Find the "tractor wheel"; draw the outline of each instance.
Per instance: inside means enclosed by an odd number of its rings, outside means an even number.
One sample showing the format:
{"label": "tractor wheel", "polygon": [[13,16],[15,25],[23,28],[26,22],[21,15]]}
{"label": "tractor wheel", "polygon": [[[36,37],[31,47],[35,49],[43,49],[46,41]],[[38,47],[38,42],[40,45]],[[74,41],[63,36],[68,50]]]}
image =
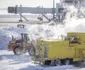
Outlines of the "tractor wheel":
{"label": "tractor wheel", "polygon": [[60,59],[56,59],[54,62],[55,67],[56,66],[60,66],[62,64]]}
{"label": "tractor wheel", "polygon": [[35,54],[35,48],[34,47],[30,47],[28,50],[29,55],[34,56]]}
{"label": "tractor wheel", "polygon": [[64,62],[65,65],[69,65],[70,63],[70,59],[65,59]]}
{"label": "tractor wheel", "polygon": [[16,46],[13,50],[14,54],[17,55],[21,55],[23,53],[20,47],[18,46]]}

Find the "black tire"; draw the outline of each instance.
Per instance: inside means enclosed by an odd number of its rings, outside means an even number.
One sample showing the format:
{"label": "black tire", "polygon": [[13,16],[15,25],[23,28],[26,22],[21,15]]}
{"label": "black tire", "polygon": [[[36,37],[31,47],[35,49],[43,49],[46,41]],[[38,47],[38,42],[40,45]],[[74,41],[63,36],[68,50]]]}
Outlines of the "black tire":
{"label": "black tire", "polygon": [[29,47],[28,50],[29,55],[34,56],[35,54],[35,48],[33,47]]}
{"label": "black tire", "polygon": [[16,46],[13,50],[14,54],[17,55],[22,55],[23,53],[20,47],[18,46]]}
{"label": "black tire", "polygon": [[65,59],[64,61],[64,65],[69,65],[71,61],[69,60],[71,59]]}
{"label": "black tire", "polygon": [[58,66],[62,65],[62,64],[60,59],[56,59],[54,62],[54,66]]}

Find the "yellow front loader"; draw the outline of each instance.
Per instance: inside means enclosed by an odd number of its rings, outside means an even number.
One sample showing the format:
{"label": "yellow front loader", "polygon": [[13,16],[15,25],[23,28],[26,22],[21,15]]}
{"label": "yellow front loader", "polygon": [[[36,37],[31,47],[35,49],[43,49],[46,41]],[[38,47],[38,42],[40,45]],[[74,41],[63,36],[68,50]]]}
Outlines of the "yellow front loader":
{"label": "yellow front loader", "polygon": [[45,64],[57,65],[61,65],[62,64],[67,65],[73,62],[80,61],[84,61],[85,57],[85,33],[69,33],[68,32],[67,37],[62,36],[62,40],[52,41],[50,41],[38,40],[36,46],[32,49],[29,51],[34,55],[30,55],[33,56],[33,60],[36,61],[41,62]]}

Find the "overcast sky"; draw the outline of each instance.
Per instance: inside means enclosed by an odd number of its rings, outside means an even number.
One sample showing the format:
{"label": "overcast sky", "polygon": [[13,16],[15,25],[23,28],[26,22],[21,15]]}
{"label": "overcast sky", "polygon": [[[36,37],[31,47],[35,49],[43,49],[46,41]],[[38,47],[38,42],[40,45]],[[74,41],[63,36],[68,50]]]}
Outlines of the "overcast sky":
{"label": "overcast sky", "polygon": [[[0,8],[7,8],[9,6],[13,6],[22,4],[22,6],[23,6],[36,7],[40,5],[40,6],[47,7],[52,7],[53,6],[52,3],[53,5],[53,0],[0,0]],[[57,1],[57,3],[61,1],[59,0],[55,0],[56,3]]]}

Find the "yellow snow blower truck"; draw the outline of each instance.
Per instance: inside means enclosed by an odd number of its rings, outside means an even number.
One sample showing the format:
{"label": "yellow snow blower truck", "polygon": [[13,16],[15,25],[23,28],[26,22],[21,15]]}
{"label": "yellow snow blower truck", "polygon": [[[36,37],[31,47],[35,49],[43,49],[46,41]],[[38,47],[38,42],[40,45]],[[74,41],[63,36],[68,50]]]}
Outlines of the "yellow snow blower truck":
{"label": "yellow snow blower truck", "polygon": [[67,37],[62,36],[62,40],[55,41],[51,41],[37,40],[37,45],[35,47],[31,48],[31,51],[30,52],[33,60],[37,62],[40,62],[46,64],[51,64],[56,66],[59,65],[63,64],[66,65],[70,64],[72,62],[80,61],[84,61],[85,57],[85,33],[71,33],[73,32],[69,33],[68,32]]}
{"label": "yellow snow blower truck", "polygon": [[34,45],[32,41],[30,39],[28,34],[22,33],[21,34],[21,39],[15,40],[17,39],[12,38],[12,39],[13,40],[9,41],[8,46],[7,46],[9,50],[13,51],[15,55],[21,55],[27,52],[31,55],[30,51],[31,47],[35,46]]}

